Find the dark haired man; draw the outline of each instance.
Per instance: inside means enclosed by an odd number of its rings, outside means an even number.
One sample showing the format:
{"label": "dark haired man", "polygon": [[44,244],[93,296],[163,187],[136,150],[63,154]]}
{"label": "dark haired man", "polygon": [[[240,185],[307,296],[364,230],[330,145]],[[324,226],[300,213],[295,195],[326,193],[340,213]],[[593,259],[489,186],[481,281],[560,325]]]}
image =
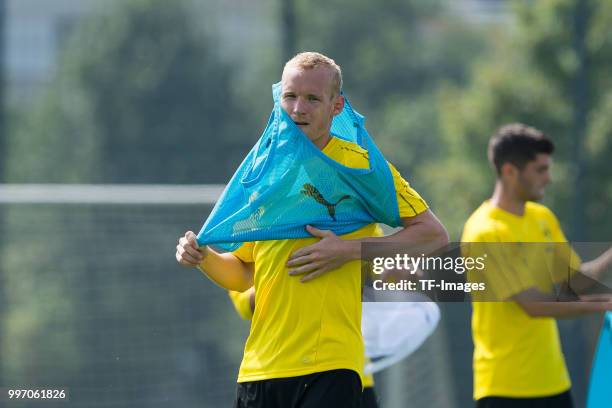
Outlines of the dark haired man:
{"label": "dark haired man", "polygon": [[[545,288],[566,279],[568,268],[595,279],[612,263],[612,249],[594,260],[580,264],[578,258],[568,245],[557,218],[548,208],[534,202],[543,198],[545,186],[551,182],[550,170],[554,145],[540,130],[521,124],[511,124],[501,127],[491,139],[489,145],[489,159],[497,174],[493,195],[474,212],[465,224],[462,241],[476,243],[500,243],[488,246],[515,250],[520,245],[507,243],[548,243],[549,248],[565,247],[564,267],[551,281],[549,257],[556,256],[538,250],[538,244],[533,244],[530,248],[536,254],[526,261],[519,256],[507,256],[495,259],[497,270],[492,282],[497,280],[498,284],[489,290],[495,290],[497,302],[473,302],[472,329],[474,344],[474,397],[477,408],[520,407],[572,407],[571,385],[561,348],[555,318],[569,317],[612,309],[612,302],[561,302]],[[519,255],[527,253],[526,244]]]}

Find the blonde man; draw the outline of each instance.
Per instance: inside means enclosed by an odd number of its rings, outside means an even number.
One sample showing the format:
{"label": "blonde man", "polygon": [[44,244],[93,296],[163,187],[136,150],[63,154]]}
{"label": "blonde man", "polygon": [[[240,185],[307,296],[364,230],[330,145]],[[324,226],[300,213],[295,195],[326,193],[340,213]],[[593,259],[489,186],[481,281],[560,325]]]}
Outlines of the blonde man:
{"label": "blonde man", "polygon": [[[248,321],[252,320],[255,307],[255,292],[254,288],[251,288],[244,292],[240,292],[228,291],[228,294],[237,313],[241,318]],[[363,383],[363,391],[361,399],[361,408],[379,408],[378,399],[374,387],[374,378],[372,373],[366,374],[362,377]]]}
{"label": "blonde man", "polygon": [[[390,237],[381,237],[382,233],[375,223],[340,237],[331,232],[305,226],[312,238],[265,241],[246,243],[233,253],[220,254],[208,248],[198,248],[195,234],[189,230],[178,242],[176,260],[184,266],[196,266],[219,285],[229,290],[244,291],[254,285],[257,297],[251,328],[238,377],[236,407],[288,408],[293,407],[358,407],[361,399],[364,350],[361,334],[361,295],[360,250],[362,241],[403,242],[438,242],[441,246],[448,241],[446,231],[421,198],[391,165],[403,229]],[[297,55],[285,65],[282,76],[281,106],[314,145],[330,158],[348,167],[368,168],[367,152],[357,145],[332,136],[330,130],[333,118],[343,110],[344,99],[340,92],[342,81],[341,70],[333,60],[319,53],[310,52]]]}

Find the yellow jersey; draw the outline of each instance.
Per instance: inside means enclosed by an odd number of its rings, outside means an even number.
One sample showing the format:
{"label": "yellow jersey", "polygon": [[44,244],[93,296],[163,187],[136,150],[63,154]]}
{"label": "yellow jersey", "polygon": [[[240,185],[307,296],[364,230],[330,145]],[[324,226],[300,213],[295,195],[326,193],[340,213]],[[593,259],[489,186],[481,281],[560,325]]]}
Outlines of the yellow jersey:
{"label": "yellow jersey", "polygon": [[[350,369],[362,376],[365,354],[361,332],[361,269],[360,260],[354,260],[307,283],[300,283],[300,276],[289,276],[286,262],[291,253],[300,248],[318,242],[316,238],[249,242],[242,245],[234,254],[245,263],[254,263],[255,309],[237,381],[242,382],[306,375],[317,372],[339,369]],[[352,143],[333,137],[321,152],[347,167],[368,168],[367,151]],[[394,167],[390,165],[394,181],[399,209],[401,217],[412,217],[428,209],[427,204],[400,175]],[[343,235],[342,239],[354,239],[382,235],[382,231],[377,224],[371,224],[349,234]]]}
{"label": "yellow jersey", "polygon": [[244,292],[228,291],[228,294],[236,311],[241,318],[245,320],[251,320],[253,315],[250,302],[251,290],[248,290]]}
{"label": "yellow jersey", "polygon": [[[506,300],[494,302],[473,302],[472,323],[472,332],[474,344],[473,366],[474,376],[474,391],[473,396],[475,400],[490,396],[515,397],[542,397],[561,393],[569,389],[571,385],[561,348],[557,325],[554,318],[532,318],[514,301]],[[556,216],[545,206],[527,201],[522,217],[503,210],[486,201],[470,216],[465,225],[461,242],[507,243],[567,243]],[[520,261],[515,259],[502,263],[510,268],[511,272],[504,271],[506,276],[497,278],[497,286],[486,290],[495,290],[500,299],[508,299],[531,286],[543,291],[551,289],[551,283],[567,277],[566,271],[552,278],[540,272],[550,267],[549,257],[540,249],[529,259]],[[567,244],[563,246],[570,248],[572,256],[566,257],[576,271],[579,267],[579,259]],[[514,246],[498,244],[501,249]],[[529,254],[529,250],[520,250],[520,254]],[[495,283],[496,279],[489,279],[489,283]]]}
{"label": "yellow jersey", "polygon": [[[236,311],[241,318],[245,320],[251,320],[253,316],[253,313],[251,309],[250,301],[251,291],[247,290],[248,291],[242,292],[228,291],[228,294]],[[373,387],[374,385],[374,381],[373,374],[365,374],[362,378],[364,388]],[[365,363],[367,364],[369,360],[366,355],[366,359]]]}

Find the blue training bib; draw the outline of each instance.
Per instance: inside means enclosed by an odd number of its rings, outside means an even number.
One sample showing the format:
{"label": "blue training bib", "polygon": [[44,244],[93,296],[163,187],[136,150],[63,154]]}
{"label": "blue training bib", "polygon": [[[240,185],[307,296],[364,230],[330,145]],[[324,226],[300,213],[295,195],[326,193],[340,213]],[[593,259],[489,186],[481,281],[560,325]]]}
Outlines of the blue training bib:
{"label": "blue training bib", "polygon": [[332,135],[360,146],[368,152],[369,168],[362,169],[346,167],[327,156],[315,146],[282,108],[280,103],[281,83],[273,85],[274,106],[267,126],[262,135],[235,173],[197,236],[199,245],[213,244],[229,251],[237,249],[244,242],[311,237],[304,227],[308,224],[320,229],[333,231],[337,235],[347,234],[374,222],[379,222],[395,227],[401,225],[393,177],[387,162],[365,129],[363,116],[353,110],[346,98],[343,111],[333,119],[331,130]]}
{"label": "blue training bib", "polygon": [[606,408],[610,406],[612,399],[612,312],[607,312],[605,316],[592,368],[587,404],[587,408]]}

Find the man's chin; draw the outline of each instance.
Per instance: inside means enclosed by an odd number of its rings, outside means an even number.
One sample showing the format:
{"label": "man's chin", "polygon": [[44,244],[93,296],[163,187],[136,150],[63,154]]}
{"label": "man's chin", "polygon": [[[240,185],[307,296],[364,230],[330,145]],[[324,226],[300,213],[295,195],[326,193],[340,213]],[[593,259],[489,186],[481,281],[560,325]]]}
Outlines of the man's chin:
{"label": "man's chin", "polygon": [[308,135],[308,125],[298,124],[296,122],[296,125],[301,131],[307,135]]}
{"label": "man's chin", "polygon": [[544,196],[544,192],[534,192],[524,191],[523,194],[519,194],[519,196],[522,200],[526,201],[530,201],[537,202],[542,200]]}
{"label": "man's chin", "polygon": [[313,142],[316,140],[316,137],[312,137],[314,136],[312,135],[307,132],[303,130],[302,130],[303,132],[310,141]]}
{"label": "man's chin", "polygon": [[544,196],[544,191],[540,191],[542,192],[537,192],[532,195],[531,201],[539,202],[539,201],[543,200]]}

